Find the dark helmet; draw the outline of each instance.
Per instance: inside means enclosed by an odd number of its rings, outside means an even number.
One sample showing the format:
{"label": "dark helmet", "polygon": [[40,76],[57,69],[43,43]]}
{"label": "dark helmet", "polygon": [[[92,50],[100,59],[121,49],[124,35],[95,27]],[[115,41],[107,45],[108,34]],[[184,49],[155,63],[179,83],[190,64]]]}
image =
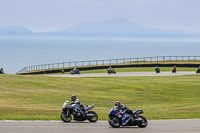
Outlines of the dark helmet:
{"label": "dark helmet", "polygon": [[115,101],[117,102],[114,102],[114,105],[119,107],[120,106],[120,102],[119,101]]}
{"label": "dark helmet", "polygon": [[72,95],[71,97],[71,101],[75,101],[77,99],[76,95]]}

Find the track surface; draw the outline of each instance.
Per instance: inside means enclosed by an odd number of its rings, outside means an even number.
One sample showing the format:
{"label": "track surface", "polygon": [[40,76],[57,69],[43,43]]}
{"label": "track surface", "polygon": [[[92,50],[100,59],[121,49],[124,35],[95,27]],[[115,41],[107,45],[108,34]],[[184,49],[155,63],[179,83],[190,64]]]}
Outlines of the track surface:
{"label": "track surface", "polygon": [[131,127],[111,128],[108,123],[107,121],[99,121],[95,123],[85,122],[76,122],[66,123],[59,121],[0,121],[0,133],[124,133],[175,133],[199,133],[200,131],[200,119],[185,119],[183,120],[149,120],[148,123],[149,123],[147,127],[145,128],[139,128],[135,126]]}
{"label": "track surface", "polygon": [[170,76],[185,75],[190,75],[197,74],[193,71],[178,71],[177,73],[167,72],[156,73],[154,72],[120,72],[115,74],[99,73],[83,74],[77,75],[79,74],[72,75],[68,74],[64,74],[50,75],[44,75],[47,76],[51,76],[66,77],[100,77],[115,76]]}

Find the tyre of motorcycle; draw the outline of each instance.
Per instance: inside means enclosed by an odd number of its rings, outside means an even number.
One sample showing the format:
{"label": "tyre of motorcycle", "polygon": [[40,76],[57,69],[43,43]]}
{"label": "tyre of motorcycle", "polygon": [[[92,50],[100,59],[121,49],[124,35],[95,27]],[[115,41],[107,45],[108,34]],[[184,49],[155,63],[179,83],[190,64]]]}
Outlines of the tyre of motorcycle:
{"label": "tyre of motorcycle", "polygon": [[67,117],[66,113],[62,112],[60,116],[63,121],[66,122],[70,122],[72,119],[71,115],[69,114]]}
{"label": "tyre of motorcycle", "polygon": [[137,126],[141,128],[145,128],[148,124],[148,123],[145,117],[139,116],[139,120],[140,118],[141,120],[137,122]]}
{"label": "tyre of motorcycle", "polygon": [[[94,111],[90,111],[85,115],[88,115],[87,118],[90,122],[96,122],[98,120],[98,116]],[[94,116],[89,116],[90,114]]]}
{"label": "tyre of motorcycle", "polygon": [[110,123],[108,124],[114,128],[119,128],[121,123],[118,117],[114,116],[113,117],[109,117],[108,123]]}

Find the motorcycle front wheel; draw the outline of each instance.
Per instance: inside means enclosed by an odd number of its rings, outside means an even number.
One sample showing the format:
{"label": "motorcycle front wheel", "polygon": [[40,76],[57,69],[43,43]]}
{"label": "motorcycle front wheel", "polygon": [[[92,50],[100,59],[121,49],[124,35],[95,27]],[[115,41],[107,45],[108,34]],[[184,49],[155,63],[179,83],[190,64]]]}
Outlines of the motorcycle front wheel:
{"label": "motorcycle front wheel", "polygon": [[148,123],[145,117],[139,116],[142,120],[137,123],[137,125],[141,128],[145,128],[148,124]]}
{"label": "motorcycle front wheel", "polygon": [[108,121],[109,125],[113,127],[114,128],[119,128],[120,126],[120,122],[118,118],[114,116],[115,117],[110,117]]}
{"label": "motorcycle front wheel", "polygon": [[98,120],[98,116],[94,111],[91,111],[87,113],[89,114],[93,114],[95,116],[89,116],[88,119],[90,122],[96,122]]}
{"label": "motorcycle front wheel", "polygon": [[63,121],[66,122],[70,122],[72,119],[71,115],[68,115],[68,116],[64,113],[62,112],[60,116]]}

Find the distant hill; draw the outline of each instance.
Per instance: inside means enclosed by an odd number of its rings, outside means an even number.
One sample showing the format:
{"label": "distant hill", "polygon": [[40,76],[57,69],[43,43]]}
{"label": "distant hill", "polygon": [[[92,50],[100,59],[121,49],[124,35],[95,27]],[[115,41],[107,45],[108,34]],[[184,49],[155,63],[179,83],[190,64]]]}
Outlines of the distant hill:
{"label": "distant hill", "polygon": [[33,37],[42,38],[47,37],[64,38],[68,37],[73,38],[81,37],[94,38],[92,37],[108,38],[112,37],[113,38],[161,38],[173,38],[171,39],[178,38],[183,39],[188,38],[192,39],[190,38],[200,39],[200,33],[195,33],[183,31],[173,30],[164,30],[151,28],[133,23],[123,19],[111,19],[113,20],[109,20],[102,22],[98,23],[90,22],[83,22],[66,29],[57,31],[49,32],[32,33],[32,31],[22,26],[16,26],[4,27],[0,28],[0,34],[4,36],[9,36],[13,37],[13,35],[15,35],[14,37],[27,37],[31,38]]}
{"label": "distant hill", "polygon": [[15,33],[24,34],[28,34],[32,33],[32,31],[22,26],[9,26],[5,27],[0,27],[0,34],[17,34]]}
{"label": "distant hill", "polygon": [[111,19],[113,20],[108,20],[100,23],[86,22],[80,23],[69,28],[64,30],[56,31],[56,33],[68,33],[66,34],[73,33],[91,34],[93,33],[96,34],[172,34],[170,33],[177,34],[184,34],[188,32],[180,31],[171,31],[156,29],[143,26],[127,21],[123,19]]}
{"label": "distant hill", "polygon": [[111,20],[110,20],[99,23],[86,22],[80,23],[69,28],[64,30],[58,31],[55,32],[58,33],[76,33],[95,34],[134,34],[132,33],[136,34],[159,33],[167,33],[167,31],[154,29],[143,26],[133,23],[130,22],[123,19],[113,19]]}
{"label": "distant hill", "polygon": [[111,19],[113,20],[109,20],[102,22],[98,23],[90,22],[85,22],[77,24],[69,28],[63,30],[52,32],[51,33],[56,35],[57,34],[71,36],[93,37],[125,37],[146,38],[173,38],[180,37],[178,38],[193,37],[200,37],[200,33],[193,33],[184,31],[172,30],[164,30],[151,28],[144,26],[139,25],[125,20],[123,19]]}

